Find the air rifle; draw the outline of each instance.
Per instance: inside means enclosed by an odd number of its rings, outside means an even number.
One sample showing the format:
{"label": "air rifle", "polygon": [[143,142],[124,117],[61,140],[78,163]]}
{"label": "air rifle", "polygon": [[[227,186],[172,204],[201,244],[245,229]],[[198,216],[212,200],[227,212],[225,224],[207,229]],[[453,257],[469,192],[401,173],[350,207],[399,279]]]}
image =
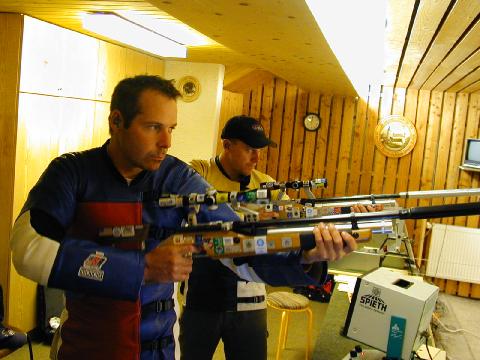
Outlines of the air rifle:
{"label": "air rifle", "polygon": [[[366,205],[380,204],[387,208],[396,207],[395,199],[401,198],[408,199],[419,198],[452,197],[469,196],[480,195],[480,188],[454,189],[421,191],[401,192],[397,194],[360,195],[344,197],[316,198],[317,199],[298,199],[278,200],[272,199],[271,193],[271,189],[275,189],[277,185],[273,183],[261,183],[263,188],[237,192],[221,192],[214,190],[209,191],[204,194],[198,194],[194,193],[187,195],[168,195],[161,197],[158,201],[160,207],[192,207],[198,205],[205,205],[209,207],[214,207],[218,204],[226,203],[230,203],[234,208],[238,208],[240,204],[252,204],[261,205],[266,212],[285,212],[287,218],[299,218],[304,217],[311,218],[319,216],[350,213],[350,207],[357,204],[362,204]],[[256,221],[255,216],[249,216],[247,222],[250,218]]]}
{"label": "air rifle", "polygon": [[204,255],[215,258],[246,256],[288,251],[301,249],[308,250],[315,247],[315,240],[312,232],[315,225],[320,222],[329,223],[335,223],[337,229],[350,232],[357,241],[368,239],[372,233],[390,233],[393,219],[424,219],[476,215],[480,215],[480,202],[421,207],[376,212],[343,214],[310,218],[273,220],[260,221],[251,223],[238,221],[234,222],[224,222],[187,226],[175,231],[173,238],[174,244],[193,244],[202,249]]}
{"label": "air rifle", "polygon": [[180,207],[200,205],[214,206],[223,203],[229,203],[233,205],[240,203],[247,203],[266,204],[279,199],[272,199],[272,190],[278,190],[283,191],[286,189],[293,189],[297,190],[302,189],[309,190],[319,188],[323,188],[327,186],[327,180],[323,178],[309,180],[299,180],[283,182],[261,182],[259,189],[255,189],[243,191],[221,192],[214,189],[210,190],[203,194],[194,193],[187,195],[166,195],[159,198],[159,207]]}

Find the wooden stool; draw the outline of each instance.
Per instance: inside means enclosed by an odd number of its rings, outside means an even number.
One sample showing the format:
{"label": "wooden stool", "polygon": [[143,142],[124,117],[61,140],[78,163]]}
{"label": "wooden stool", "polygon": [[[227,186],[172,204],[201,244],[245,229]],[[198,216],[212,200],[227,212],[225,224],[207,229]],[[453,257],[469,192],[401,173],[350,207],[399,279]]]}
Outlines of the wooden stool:
{"label": "wooden stool", "polygon": [[285,348],[288,331],[289,314],[296,312],[306,312],[308,319],[306,342],[306,360],[310,359],[311,349],[312,326],[313,322],[313,315],[309,305],[309,299],[302,295],[288,292],[279,291],[270,293],[267,296],[267,305],[275,309],[282,311],[282,315],[276,355],[276,360],[280,359],[280,351]]}

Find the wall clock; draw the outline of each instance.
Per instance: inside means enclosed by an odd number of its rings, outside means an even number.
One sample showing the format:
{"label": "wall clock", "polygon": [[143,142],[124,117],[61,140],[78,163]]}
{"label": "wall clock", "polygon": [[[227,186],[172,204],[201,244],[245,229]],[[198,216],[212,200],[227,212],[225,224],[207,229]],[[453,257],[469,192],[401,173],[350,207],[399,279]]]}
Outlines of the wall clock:
{"label": "wall clock", "polygon": [[194,101],[199,97],[201,90],[200,83],[198,79],[192,76],[184,76],[179,80],[177,84],[177,88],[181,94],[182,100],[186,102],[190,102]]}
{"label": "wall clock", "polygon": [[303,120],[303,124],[306,130],[311,131],[316,131],[319,129],[321,122],[320,116],[318,114],[314,113],[308,113],[304,116]]}

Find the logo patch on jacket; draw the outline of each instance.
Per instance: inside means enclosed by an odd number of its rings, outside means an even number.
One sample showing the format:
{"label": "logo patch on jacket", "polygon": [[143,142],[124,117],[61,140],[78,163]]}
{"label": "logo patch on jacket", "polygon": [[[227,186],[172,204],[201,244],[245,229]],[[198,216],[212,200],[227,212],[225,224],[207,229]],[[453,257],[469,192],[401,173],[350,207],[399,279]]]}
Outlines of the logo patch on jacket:
{"label": "logo patch on jacket", "polygon": [[103,281],[104,273],[101,269],[107,260],[107,257],[101,252],[97,252],[89,255],[84,261],[83,266],[79,268],[78,276],[81,277],[98,281]]}

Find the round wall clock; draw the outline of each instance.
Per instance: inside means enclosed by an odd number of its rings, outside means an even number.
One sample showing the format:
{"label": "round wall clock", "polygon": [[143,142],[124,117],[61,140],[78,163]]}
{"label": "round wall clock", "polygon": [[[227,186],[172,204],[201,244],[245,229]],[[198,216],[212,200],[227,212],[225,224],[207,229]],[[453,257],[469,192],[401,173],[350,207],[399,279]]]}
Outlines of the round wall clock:
{"label": "round wall clock", "polygon": [[183,101],[187,102],[191,102],[195,100],[199,97],[201,89],[199,80],[192,76],[185,76],[180,79],[177,84],[177,88],[181,94]]}
{"label": "round wall clock", "polygon": [[377,148],[385,155],[391,157],[400,157],[406,155],[414,148],[417,137],[416,129],[413,123],[401,115],[389,115],[380,121],[376,126],[374,138]]}
{"label": "round wall clock", "polygon": [[316,131],[319,129],[321,122],[320,116],[318,114],[314,113],[308,113],[304,116],[303,120],[303,124],[306,130],[311,131]]}

